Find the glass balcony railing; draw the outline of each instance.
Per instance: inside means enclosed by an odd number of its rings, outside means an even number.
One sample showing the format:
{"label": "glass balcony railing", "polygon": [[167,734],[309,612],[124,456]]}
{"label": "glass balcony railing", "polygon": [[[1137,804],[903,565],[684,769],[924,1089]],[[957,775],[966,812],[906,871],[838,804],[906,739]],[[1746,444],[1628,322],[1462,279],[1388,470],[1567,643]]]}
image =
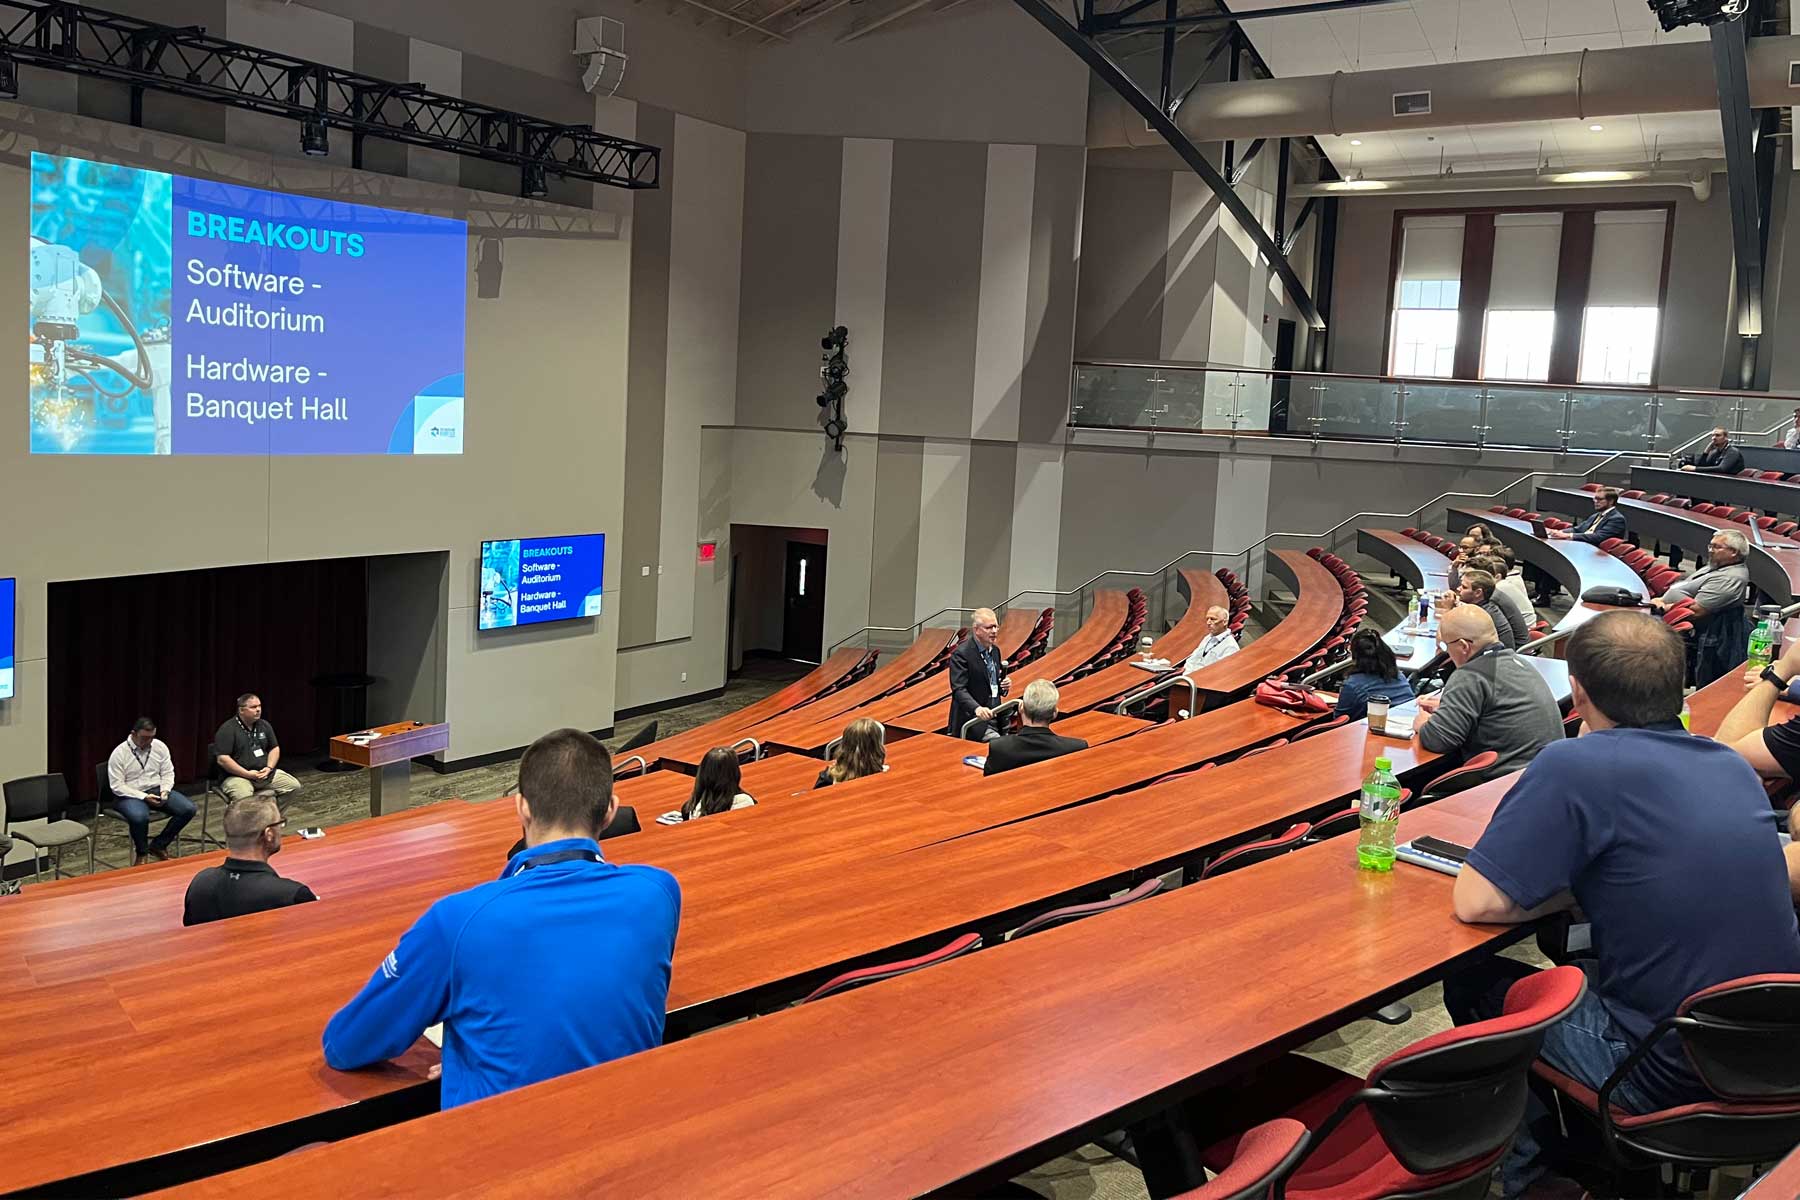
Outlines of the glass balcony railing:
{"label": "glass balcony railing", "polygon": [[1667,453],[1720,426],[1742,435],[1781,425],[1800,401],[1794,394],[1414,379],[1274,371],[1205,363],[1080,361],[1074,364],[1070,425],[1077,427],[1229,433],[1265,433],[1279,436],[1419,442],[1470,446],[1611,452]]}

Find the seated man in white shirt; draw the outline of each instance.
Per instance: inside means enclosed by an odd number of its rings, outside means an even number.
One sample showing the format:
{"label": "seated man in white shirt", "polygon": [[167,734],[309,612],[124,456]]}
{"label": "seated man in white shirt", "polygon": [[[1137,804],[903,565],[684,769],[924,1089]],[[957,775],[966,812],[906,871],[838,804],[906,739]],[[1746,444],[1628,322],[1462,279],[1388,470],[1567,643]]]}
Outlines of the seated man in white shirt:
{"label": "seated man in white shirt", "polygon": [[[168,747],[156,737],[157,726],[150,717],[137,718],[130,735],[114,750],[108,761],[108,782],[112,797],[106,801],[125,819],[134,845],[133,865],[147,858],[167,859],[169,846],[196,812],[194,804],[174,788],[175,776]],[[148,823],[153,810],[170,817],[154,841],[148,840]]]}
{"label": "seated man in white shirt", "polygon": [[1183,675],[1191,675],[1196,671],[1230,656],[1238,651],[1239,646],[1229,627],[1229,613],[1223,606],[1211,606],[1205,614],[1207,634],[1186,661],[1182,669]]}

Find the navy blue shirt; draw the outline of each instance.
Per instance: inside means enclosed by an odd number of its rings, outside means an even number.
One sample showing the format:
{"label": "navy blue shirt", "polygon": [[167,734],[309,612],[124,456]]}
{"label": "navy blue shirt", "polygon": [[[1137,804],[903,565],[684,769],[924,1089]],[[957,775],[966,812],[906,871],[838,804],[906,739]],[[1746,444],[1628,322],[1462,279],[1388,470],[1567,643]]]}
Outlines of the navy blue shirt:
{"label": "navy blue shirt", "polygon": [[[1599,998],[1635,1047],[1690,995],[1712,985],[1755,974],[1800,972],[1800,935],[1773,812],[1753,769],[1734,750],[1669,723],[1649,728],[1596,731],[1544,747],[1500,804],[1467,861],[1517,905],[1528,910],[1569,889],[1592,924]],[[1673,1034],[1663,1037],[1633,1077],[1637,1087],[1656,1102],[1673,1105],[1707,1096]]]}
{"label": "navy blue shirt", "polygon": [[1345,714],[1353,721],[1367,717],[1367,705],[1370,698],[1387,698],[1391,704],[1401,704],[1415,699],[1415,692],[1403,674],[1394,679],[1384,679],[1372,673],[1353,673],[1342,682],[1334,710],[1337,714]]}
{"label": "navy blue shirt", "polygon": [[[398,1057],[432,1024],[443,1023],[442,1108],[446,1109],[660,1045],[681,899],[675,878],[657,867],[606,864],[593,839],[564,839],[529,848],[512,857],[499,879],[441,899],[422,915],[354,998],[332,1017],[322,1036],[326,1062],[344,1071]],[[572,851],[582,856],[533,866],[533,860]]]}

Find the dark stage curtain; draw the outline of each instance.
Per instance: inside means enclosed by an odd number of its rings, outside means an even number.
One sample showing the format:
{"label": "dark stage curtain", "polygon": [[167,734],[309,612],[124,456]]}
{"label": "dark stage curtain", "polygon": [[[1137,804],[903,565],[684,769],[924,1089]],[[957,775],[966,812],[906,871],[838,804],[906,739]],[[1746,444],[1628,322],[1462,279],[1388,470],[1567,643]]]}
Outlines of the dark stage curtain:
{"label": "dark stage curtain", "polygon": [[367,670],[367,561],[356,559],[306,561],[60,583],[48,587],[48,769],[64,772],[77,799],[94,800],[94,765],[105,760],[141,714],[156,720],[182,784],[205,776],[205,750],[220,724],[234,714],[237,694],[256,691],[282,744],[284,760],[322,747],[333,731],[321,727],[320,699],[309,680],[321,674]]}

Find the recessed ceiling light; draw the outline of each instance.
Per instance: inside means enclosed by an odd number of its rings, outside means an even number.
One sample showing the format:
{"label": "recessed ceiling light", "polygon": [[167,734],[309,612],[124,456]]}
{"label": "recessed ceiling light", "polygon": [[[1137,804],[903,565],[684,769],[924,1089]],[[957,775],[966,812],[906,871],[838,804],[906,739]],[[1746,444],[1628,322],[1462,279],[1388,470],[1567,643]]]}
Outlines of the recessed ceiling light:
{"label": "recessed ceiling light", "polygon": [[1354,147],[1363,145],[1362,140],[1357,138],[1351,138],[1349,144]]}
{"label": "recessed ceiling light", "polygon": [[1597,123],[1593,123],[1588,126],[1589,131],[1597,133],[1604,130],[1603,124]]}

